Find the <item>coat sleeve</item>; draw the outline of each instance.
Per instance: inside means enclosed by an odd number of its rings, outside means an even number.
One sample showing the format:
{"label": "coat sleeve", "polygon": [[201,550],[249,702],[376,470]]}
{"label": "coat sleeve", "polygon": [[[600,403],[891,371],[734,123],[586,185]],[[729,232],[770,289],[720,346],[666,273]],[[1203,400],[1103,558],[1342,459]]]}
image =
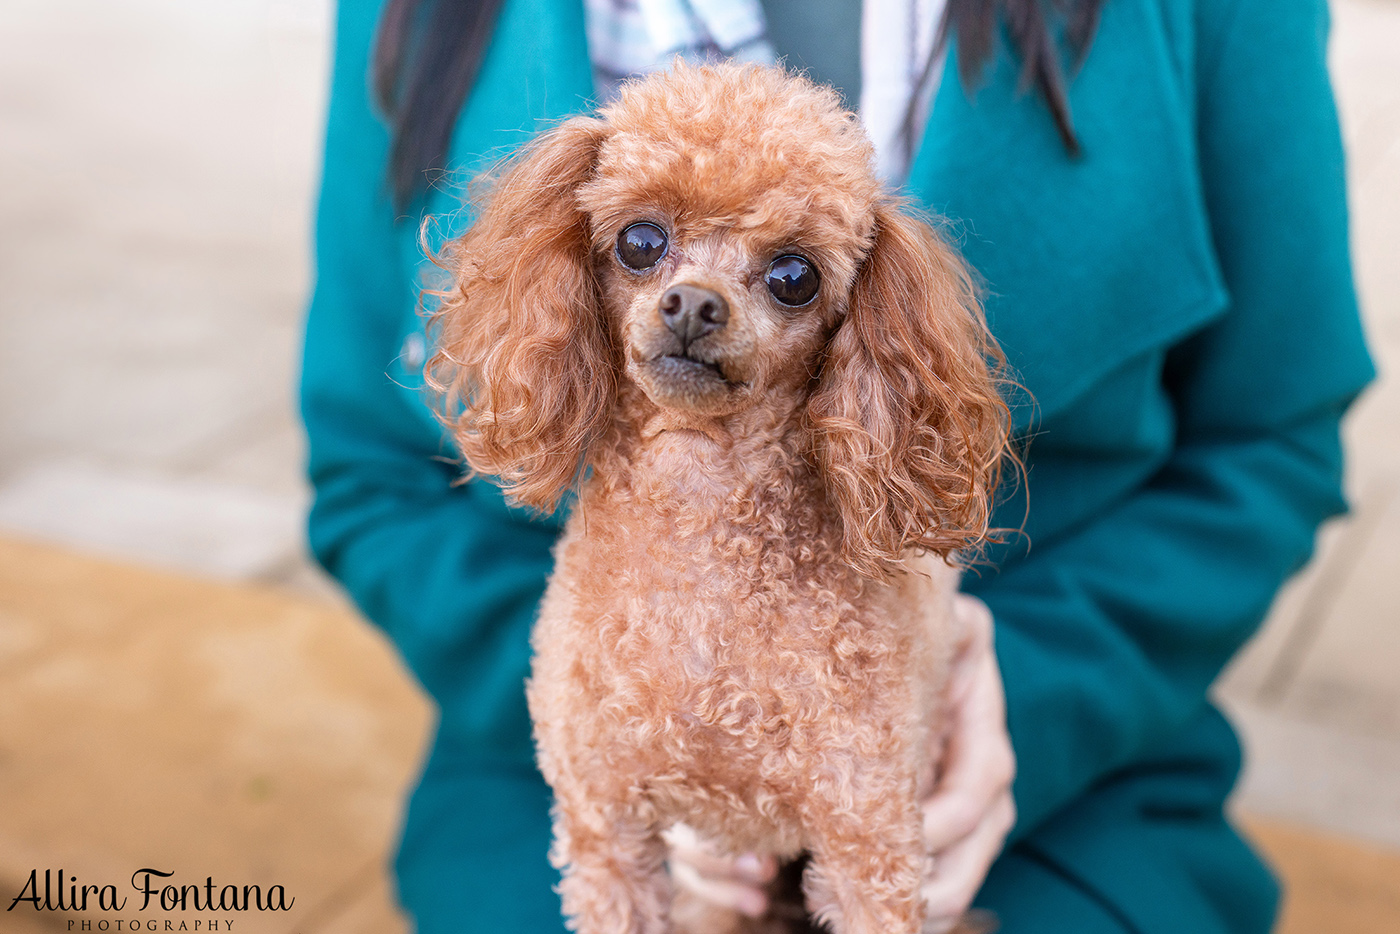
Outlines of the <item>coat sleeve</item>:
{"label": "coat sleeve", "polygon": [[987,601],[998,623],[997,648],[1007,687],[1009,727],[1020,764],[1014,791],[1020,815],[1015,837],[1025,834],[1103,777],[1161,750],[1201,712],[1210,682],[1261,621],[1282,581],[1308,558],[1318,523],[1344,510],[1339,419],[1372,372],[1361,333],[1350,272],[1341,141],[1325,63],[1326,8],[1320,0],[1202,0],[1199,27],[1198,134],[1205,197],[1230,306],[1211,326],[1161,355],[1164,391],[1171,396],[1176,422],[1175,450],[1148,482],[1094,520],[1049,543],[1034,543],[1027,558],[970,589]]}
{"label": "coat sleeve", "polygon": [[368,62],[378,4],[369,0],[347,0],[340,4],[316,239],[316,282],[308,316],[301,387],[302,413],[309,441],[309,476],[315,492],[308,533],[314,555],[344,586],[365,614],[387,633],[419,680],[441,705],[443,729],[458,731],[473,754],[514,762],[531,762],[530,731],[521,684],[528,670],[528,633],[549,567],[549,550],[559,531],[555,519],[537,521],[505,505],[495,488],[483,483],[454,485],[460,471],[453,452],[421,408],[425,402],[399,385],[390,370],[414,318],[416,269],[410,268],[384,181],[389,134],[372,109],[367,90]]}

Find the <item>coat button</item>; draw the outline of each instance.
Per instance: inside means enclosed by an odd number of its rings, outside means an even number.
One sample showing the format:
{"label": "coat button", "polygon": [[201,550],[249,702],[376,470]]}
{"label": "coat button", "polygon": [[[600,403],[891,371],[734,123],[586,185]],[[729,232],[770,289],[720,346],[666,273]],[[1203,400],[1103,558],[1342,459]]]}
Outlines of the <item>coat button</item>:
{"label": "coat button", "polygon": [[402,346],[400,355],[406,369],[417,370],[424,366],[426,359],[426,343],[422,334],[412,333],[405,338]]}

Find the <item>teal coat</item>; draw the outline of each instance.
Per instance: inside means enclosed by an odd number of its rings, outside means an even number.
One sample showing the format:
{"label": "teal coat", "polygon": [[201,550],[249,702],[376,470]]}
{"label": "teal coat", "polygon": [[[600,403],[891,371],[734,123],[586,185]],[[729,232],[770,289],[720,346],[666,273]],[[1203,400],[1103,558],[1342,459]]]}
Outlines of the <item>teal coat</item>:
{"label": "teal coat", "polygon": [[[1030,434],[1027,490],[1002,508],[998,524],[1023,528],[965,583],[993,609],[1018,768],[1018,828],[980,898],[1015,931],[1245,932],[1269,928],[1276,894],[1270,877],[1220,815],[1240,762],[1235,736],[1204,696],[1213,677],[1259,624],[1279,584],[1308,558],[1316,525],[1343,509],[1338,418],[1372,373],[1360,330],[1349,268],[1341,144],[1324,61],[1326,11],[1322,0],[1108,0],[1097,39],[1070,96],[1085,156],[1067,158],[1041,101],[1016,92],[1016,65],[1003,50],[971,99],[948,68],[907,187],[911,196],[939,213],[987,285],[989,319],[1028,393],[1016,399],[1017,427]],[[367,99],[366,72],[377,3],[345,0],[340,10],[302,394],[316,497],[309,526],[313,551],[389,636],[442,710],[437,744],[409,811],[399,861],[399,892],[425,934],[436,931],[561,929],[545,854],[548,794],[534,770],[522,684],[528,665],[527,636],[560,523],[510,510],[489,484],[451,485],[459,471],[422,394],[419,292],[424,267],[417,218],[396,215],[383,184],[388,135]],[[587,108],[592,90],[579,0],[509,0],[451,148],[463,180],[553,120]],[[436,242],[470,221],[453,189],[427,199]]]}

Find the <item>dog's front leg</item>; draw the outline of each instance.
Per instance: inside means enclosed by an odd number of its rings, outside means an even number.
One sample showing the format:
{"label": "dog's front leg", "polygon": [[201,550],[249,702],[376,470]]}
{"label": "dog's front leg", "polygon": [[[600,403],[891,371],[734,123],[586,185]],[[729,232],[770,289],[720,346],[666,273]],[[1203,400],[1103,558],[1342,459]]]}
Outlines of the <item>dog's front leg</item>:
{"label": "dog's front leg", "polygon": [[[912,776],[893,787],[877,779],[874,788],[851,775],[827,785],[804,813],[812,860],[804,877],[804,891],[809,909],[836,934],[919,934],[926,913],[921,891],[928,858],[924,851]],[[896,763],[869,764],[867,775],[898,775]]]}
{"label": "dog's front leg", "polygon": [[672,891],[665,865],[666,849],[645,807],[587,799],[581,794],[565,796],[556,793],[552,862],[563,874],[560,890],[569,927],[580,934],[665,934],[669,929],[669,913]]}

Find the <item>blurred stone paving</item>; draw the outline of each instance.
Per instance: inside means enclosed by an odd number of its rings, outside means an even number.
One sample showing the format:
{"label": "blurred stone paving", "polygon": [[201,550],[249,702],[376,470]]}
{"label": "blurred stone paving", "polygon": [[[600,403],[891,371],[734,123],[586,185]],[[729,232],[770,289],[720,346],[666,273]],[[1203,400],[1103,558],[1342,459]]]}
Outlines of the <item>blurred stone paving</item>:
{"label": "blurred stone paving", "polygon": [[[244,934],[391,934],[405,928],[394,905],[385,863],[397,833],[403,791],[415,770],[431,719],[428,704],[403,673],[385,639],[336,602],[247,583],[226,584],[82,556],[52,545],[0,540],[0,931],[82,930],[66,922],[139,924],[142,930],[178,930],[180,920]],[[196,886],[186,907],[145,903],[130,881],[144,867],[172,874],[153,888]],[[86,912],[57,900],[72,891],[57,875],[82,885],[112,885],[124,911],[99,911],[98,892]],[[287,910],[239,907],[235,894],[256,884],[269,903]],[[282,885],[283,897],[273,904],[270,887]],[[217,891],[218,911],[202,901]]]}
{"label": "blurred stone paving", "polygon": [[[404,717],[402,737],[374,740],[412,765],[428,713],[380,637],[344,615],[338,595],[303,556],[302,518],[307,500],[294,398],[331,18],[330,0],[7,0],[0,8],[0,321],[0,538],[58,543],[68,550],[228,582],[280,588],[299,609],[265,610],[285,625],[247,624],[246,635],[277,667],[264,672],[230,643],[237,684],[296,695],[299,675],[313,682],[334,630],[359,652],[351,666]],[[1400,849],[1400,382],[1400,0],[1335,0],[1331,57],[1349,149],[1355,262],[1372,346],[1383,373],[1347,422],[1353,514],[1323,531],[1317,559],[1284,591],[1265,629],[1220,681],[1219,698],[1244,731],[1249,763],[1236,805],[1251,814],[1282,818]],[[39,635],[18,616],[0,615],[0,796],[26,773],[34,798],[0,805],[0,882],[7,892],[18,864],[45,865],[35,845],[50,834],[76,862],[88,803],[76,783],[59,805],[25,769],[57,755],[63,723],[5,716],[30,704],[33,677],[80,678],[63,645],[103,651],[89,608],[78,613],[66,639]],[[325,899],[337,890],[384,901],[382,865],[407,767],[375,776],[361,805],[374,832],[335,842],[342,863],[305,869]],[[154,827],[148,835],[101,837],[120,852],[123,838],[136,843],[216,835],[229,853],[290,853],[268,844],[291,829],[252,821],[219,828]],[[170,684],[171,730],[194,730],[201,686],[130,657],[150,684]],[[252,776],[241,786],[207,794],[277,798],[282,820],[315,810],[311,784],[287,793]],[[154,607],[138,638],[110,650],[124,658],[138,644],[174,665],[162,645],[187,645],[173,618]],[[286,712],[247,703],[240,728],[277,732]],[[198,761],[224,754],[214,740],[171,748]],[[120,769],[120,750],[110,746],[93,774]],[[198,769],[192,786],[167,789],[173,800],[197,800]],[[157,786],[179,774],[131,765]],[[350,929],[314,915],[301,931]],[[81,574],[119,589],[97,562]],[[23,842],[6,816],[25,813]],[[0,551],[29,568],[30,551]]]}

